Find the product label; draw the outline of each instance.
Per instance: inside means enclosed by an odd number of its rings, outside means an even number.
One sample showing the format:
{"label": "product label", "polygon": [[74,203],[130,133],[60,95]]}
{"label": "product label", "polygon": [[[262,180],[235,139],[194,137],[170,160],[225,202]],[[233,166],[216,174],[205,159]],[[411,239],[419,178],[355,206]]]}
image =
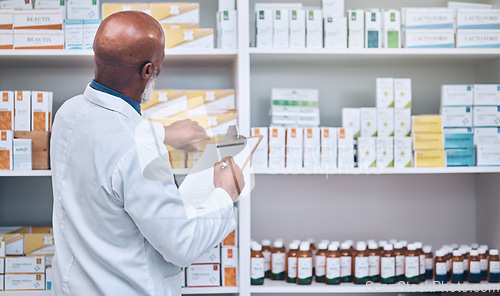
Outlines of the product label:
{"label": "product label", "polygon": [[447,266],[446,262],[437,262],[436,265],[436,275],[446,275],[447,273]]}
{"label": "product label", "polygon": [[382,257],[381,260],[381,277],[384,279],[390,278],[395,276],[396,272],[396,270],[395,257]]}
{"label": "product label", "polygon": [[467,271],[468,271],[469,261],[468,259],[464,259],[463,263],[464,267],[464,270]]}
{"label": "product label", "polygon": [[404,263],[405,261],[405,256],[401,255],[397,255],[399,256],[396,256],[396,275],[404,275],[405,273]]}
{"label": "product label", "polygon": [[425,266],[426,270],[432,270],[433,268],[433,259],[431,258],[426,258],[425,261]]}
{"label": "product label", "polygon": [[312,258],[310,257],[306,257],[308,258],[298,258],[298,278],[300,279],[304,279],[311,278],[312,276]]}
{"label": "product label", "polygon": [[372,276],[379,275],[380,273],[380,257],[378,256],[370,256],[369,259],[369,275]]}
{"label": "product label", "polygon": [[470,274],[480,274],[481,270],[481,266],[480,261],[471,261],[470,264]]}
{"label": "product label", "polygon": [[420,261],[419,259],[420,269],[420,274],[425,274],[426,270],[425,259],[425,255],[420,255]]}
{"label": "product label", "polygon": [[271,259],[272,265],[272,269],[271,269],[273,274],[277,274],[281,273],[285,271],[285,253],[276,253],[272,254],[272,261]]}
{"label": "product label", "polygon": [[481,270],[487,271],[488,269],[488,259],[481,259],[480,262]]}
{"label": "product label", "polygon": [[328,279],[332,279],[339,278],[340,276],[340,258],[327,258],[326,261],[326,278]]}
{"label": "product label", "polygon": [[254,279],[259,279],[264,278],[264,258],[251,258],[251,278]]}
{"label": "product label", "polygon": [[264,261],[264,267],[266,272],[271,270],[271,265],[270,267],[271,261],[271,253],[268,251],[263,251]]}
{"label": "product label", "polygon": [[489,269],[490,273],[500,273],[500,262],[498,261],[491,261],[490,263],[490,267]]}
{"label": "product label", "polygon": [[419,257],[406,257],[405,260],[405,274],[406,278],[409,278],[418,277],[420,273],[419,272]]}
{"label": "product label", "polygon": [[453,262],[453,274],[463,274],[464,270],[464,265],[462,261],[458,261],[460,262]]}
{"label": "product label", "polygon": [[352,274],[352,258],[349,256],[343,256],[340,261],[341,265],[341,275],[342,277],[351,276]]}
{"label": "product label", "polygon": [[367,257],[356,257],[355,260],[355,271],[354,269],[356,279],[365,279],[369,274],[369,258]]}
{"label": "product label", "polygon": [[288,271],[287,269],[288,278],[296,278],[297,276],[297,257],[289,257],[287,261],[288,261]]}
{"label": "product label", "polygon": [[318,278],[318,276],[323,276],[325,275],[326,261],[326,257],[324,256],[316,256],[315,261],[315,274]]}

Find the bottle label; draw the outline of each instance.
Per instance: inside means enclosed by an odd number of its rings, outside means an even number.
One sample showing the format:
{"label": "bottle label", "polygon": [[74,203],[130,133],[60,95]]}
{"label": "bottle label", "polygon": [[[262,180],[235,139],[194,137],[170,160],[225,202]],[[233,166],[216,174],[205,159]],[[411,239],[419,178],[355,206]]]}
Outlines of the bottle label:
{"label": "bottle label", "polygon": [[464,265],[462,261],[457,261],[459,262],[453,262],[453,274],[463,274],[464,270]]}
{"label": "bottle label", "polygon": [[486,271],[488,270],[488,259],[481,259],[480,262],[481,270]]}
{"label": "bottle label", "polygon": [[289,257],[288,260],[288,269],[287,274],[288,272],[288,278],[296,278],[297,276],[297,257]]}
{"label": "bottle label", "polygon": [[469,261],[468,259],[464,259],[463,262],[465,272],[466,271],[468,271]]}
{"label": "bottle label", "polygon": [[420,276],[419,275],[419,257],[415,256],[416,257],[406,257],[405,260],[405,274],[406,278],[411,278]]}
{"label": "bottle label", "polygon": [[420,255],[419,263],[420,267],[420,274],[425,274],[426,267],[425,262],[425,255],[421,254],[423,255]]}
{"label": "bottle label", "polygon": [[285,270],[285,253],[273,253],[271,263],[272,261],[272,267],[271,269],[273,274],[277,274],[276,275],[284,272]]}
{"label": "bottle label", "polygon": [[385,279],[393,277],[397,274],[396,273],[395,267],[396,269],[395,262],[395,258],[393,257],[382,257],[381,260],[381,275],[382,279]]}
{"label": "bottle label", "polygon": [[471,261],[470,264],[470,273],[473,274],[480,274],[481,270],[481,266],[480,261]]}
{"label": "bottle label", "polygon": [[490,273],[500,273],[500,261],[490,261],[490,265],[489,263],[490,268],[489,269]]}
{"label": "bottle label", "polygon": [[271,263],[271,252],[267,251],[263,251],[262,253],[264,257],[264,267],[266,272],[271,270],[270,261]]}
{"label": "bottle label", "polygon": [[432,270],[433,268],[433,258],[426,258],[425,261],[425,266],[426,270]]}
{"label": "bottle label", "polygon": [[369,275],[371,276],[375,276],[380,274],[380,256],[370,256],[369,259]]}
{"label": "bottle label", "polygon": [[446,275],[447,273],[447,264],[444,262],[437,262],[436,265],[436,275]]}
{"label": "bottle label", "polygon": [[340,277],[340,258],[327,258],[326,261],[326,278],[329,279],[335,279]]}
{"label": "bottle label", "polygon": [[341,276],[343,277],[352,275],[352,258],[349,256],[343,256],[340,261],[341,265]]}
{"label": "bottle label", "polygon": [[263,279],[264,277],[264,258],[251,258],[251,279]]}
{"label": "bottle label", "polygon": [[305,258],[301,257],[303,258],[298,258],[298,278],[301,279],[305,279],[312,278],[312,258],[310,257]]}
{"label": "bottle label", "polygon": [[404,275],[405,273],[404,263],[405,261],[405,256],[401,255],[397,255],[399,256],[396,256],[396,275]]}
{"label": "bottle label", "polygon": [[369,274],[369,258],[367,257],[355,257],[355,269],[354,271],[356,280],[357,279],[364,280]]}
{"label": "bottle label", "polygon": [[325,275],[326,263],[326,257],[322,255],[317,255],[315,259],[315,275],[318,277],[323,276]]}

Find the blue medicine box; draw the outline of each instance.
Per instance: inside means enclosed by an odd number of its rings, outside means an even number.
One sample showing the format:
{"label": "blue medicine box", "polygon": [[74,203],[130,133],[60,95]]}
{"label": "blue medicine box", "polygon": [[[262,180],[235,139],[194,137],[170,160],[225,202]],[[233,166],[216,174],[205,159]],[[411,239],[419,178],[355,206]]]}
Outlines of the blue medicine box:
{"label": "blue medicine box", "polygon": [[447,167],[454,167],[471,166],[475,166],[475,149],[448,149],[450,150],[445,150],[446,158],[446,163]]}
{"label": "blue medicine box", "polygon": [[474,148],[474,134],[472,133],[448,133],[444,134],[444,148],[447,149],[470,149]]}

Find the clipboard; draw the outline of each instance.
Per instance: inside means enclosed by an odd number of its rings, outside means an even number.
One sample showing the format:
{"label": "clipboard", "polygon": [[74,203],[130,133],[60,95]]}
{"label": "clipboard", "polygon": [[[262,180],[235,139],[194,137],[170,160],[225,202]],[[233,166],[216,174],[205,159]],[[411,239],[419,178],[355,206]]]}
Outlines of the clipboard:
{"label": "clipboard", "polygon": [[[260,135],[255,135],[257,136],[246,137],[248,138],[237,139],[234,141],[227,141],[222,144],[217,144],[217,147],[220,151],[221,159],[225,156],[232,156],[235,160],[235,161],[243,171],[262,140],[264,136]],[[237,147],[243,145],[247,146],[242,149],[242,150],[235,154],[235,150],[240,148]],[[244,155],[240,156],[241,153],[247,153]],[[223,151],[228,150],[230,151]]]}

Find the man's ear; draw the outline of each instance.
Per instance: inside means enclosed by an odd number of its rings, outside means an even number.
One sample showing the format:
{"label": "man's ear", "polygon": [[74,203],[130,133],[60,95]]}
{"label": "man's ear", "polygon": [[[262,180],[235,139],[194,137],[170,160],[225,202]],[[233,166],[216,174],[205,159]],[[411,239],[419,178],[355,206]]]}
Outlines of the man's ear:
{"label": "man's ear", "polygon": [[149,80],[153,73],[153,65],[151,62],[147,62],[142,68],[141,73],[141,78],[144,80]]}

